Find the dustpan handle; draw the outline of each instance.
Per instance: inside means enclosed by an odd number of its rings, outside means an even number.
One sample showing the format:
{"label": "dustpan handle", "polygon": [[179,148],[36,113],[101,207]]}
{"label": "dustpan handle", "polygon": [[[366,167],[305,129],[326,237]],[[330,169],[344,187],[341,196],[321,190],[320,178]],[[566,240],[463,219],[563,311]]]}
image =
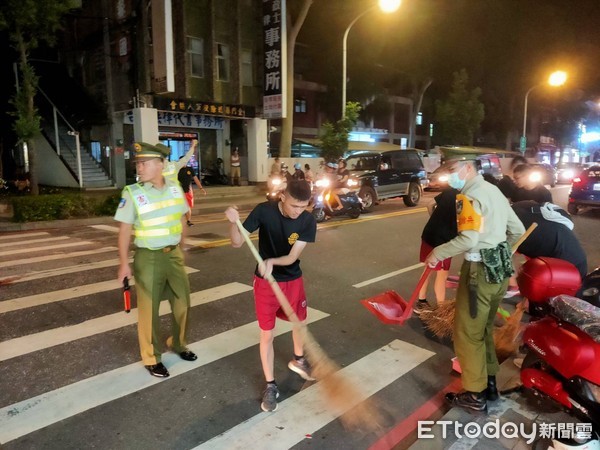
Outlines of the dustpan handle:
{"label": "dustpan handle", "polygon": [[402,321],[407,319],[412,315],[413,306],[417,299],[419,293],[426,280],[430,273],[431,273],[432,269],[429,265],[425,265],[425,269],[420,278],[410,298],[406,308],[402,316]]}

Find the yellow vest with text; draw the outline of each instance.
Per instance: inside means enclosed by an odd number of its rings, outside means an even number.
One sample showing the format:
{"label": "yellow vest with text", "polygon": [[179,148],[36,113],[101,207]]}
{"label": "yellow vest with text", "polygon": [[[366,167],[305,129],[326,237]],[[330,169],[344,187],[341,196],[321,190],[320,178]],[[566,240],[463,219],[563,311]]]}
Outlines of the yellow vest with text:
{"label": "yellow vest with text", "polygon": [[174,183],[166,179],[166,188],[162,190],[152,189],[146,189],[141,183],[125,186],[132,198],[138,217],[139,225],[134,225],[135,246],[152,249],[158,249],[180,243],[182,230],[181,217],[185,214],[186,208],[183,191],[178,183]]}

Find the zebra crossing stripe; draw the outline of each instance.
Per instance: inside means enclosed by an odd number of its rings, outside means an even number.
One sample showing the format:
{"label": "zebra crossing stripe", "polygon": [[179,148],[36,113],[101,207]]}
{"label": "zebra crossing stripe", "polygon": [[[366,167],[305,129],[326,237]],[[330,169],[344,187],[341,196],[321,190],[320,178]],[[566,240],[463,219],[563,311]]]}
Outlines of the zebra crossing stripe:
{"label": "zebra crossing stripe", "polygon": [[47,236],[49,234],[46,232],[33,232],[31,233],[27,233],[11,234],[0,236],[0,240],[17,239],[21,240],[24,239],[31,237],[43,236]]}
{"label": "zebra crossing stripe", "polygon": [[279,403],[276,413],[261,413],[234,427],[222,434],[198,446],[193,450],[208,449],[243,449],[256,448],[258,442],[262,450],[273,449],[292,448],[306,438],[306,434],[314,433],[343,414],[390,384],[431,357],[435,353],[399,340],[394,341],[339,371],[353,386],[360,386],[360,395],[353,399],[346,410],[333,411],[327,404],[318,382]]}
{"label": "zebra crossing stripe", "polygon": [[[77,298],[102,292],[114,290],[120,287],[117,280],[110,280],[101,282],[54,291],[51,291],[39,294],[7,300],[0,303],[0,314],[8,312],[42,305]],[[190,267],[184,267],[187,274],[198,272],[198,270]],[[135,282],[133,279],[130,284]]]}
{"label": "zebra crossing stripe", "polygon": [[49,250],[66,248],[67,247],[73,247],[78,246],[89,245],[93,244],[91,241],[80,241],[68,243],[64,243],[53,245],[31,248],[23,248],[11,250],[6,250],[2,252],[2,256],[6,256],[19,254],[26,253],[41,253]]}
{"label": "zebra crossing stripe", "polygon": [[[12,284],[56,276],[67,274],[72,274],[77,272],[100,269],[119,265],[120,259],[110,259],[96,262],[80,264],[72,266],[55,268],[46,270],[29,272],[24,275],[16,275],[12,277],[6,277],[10,278],[19,277],[11,281]],[[1,282],[7,278],[0,278],[0,284]]]}
{"label": "zebra crossing stripe", "polygon": [[[259,344],[258,324],[256,321],[188,345],[188,348],[198,355],[198,359],[192,362],[184,361],[177,355],[169,352],[164,354],[162,359],[172,376],[165,380],[150,376],[140,362],[115,369],[0,409],[0,444],[4,444],[35,431],[109,402],[160,383],[169,383],[173,378],[238,352]],[[279,320],[273,334],[278,336],[291,331],[293,326],[288,322]],[[326,313],[309,308],[307,323],[311,323],[327,317]]]}
{"label": "zebra crossing stripe", "polygon": [[0,262],[0,268],[20,266],[34,263],[51,261],[61,259],[74,258],[109,252],[115,252],[119,249],[115,247],[103,247],[97,249],[74,252],[49,255],[35,257],[24,259],[15,260]]}
{"label": "zebra crossing stripe", "polygon": [[[130,315],[120,312],[89,320],[78,324],[45,331],[5,341],[0,343],[0,361],[4,361],[30,353],[113,330],[137,323],[138,319],[138,308],[132,308]],[[190,298],[192,307],[207,303],[253,290],[251,286],[236,282],[235,282],[192,293]],[[169,303],[162,301],[158,312],[160,316],[166,315],[171,312]],[[120,305],[120,298],[115,297],[115,301]]]}
{"label": "zebra crossing stripe", "polygon": [[90,227],[95,229],[117,233],[119,232],[119,226],[103,225],[91,225]]}
{"label": "zebra crossing stripe", "polygon": [[68,236],[61,236],[57,237],[51,237],[36,239],[28,240],[24,240],[20,238],[17,240],[10,242],[0,243],[0,248],[19,246],[21,247],[24,245],[44,243],[50,242],[61,241],[71,239],[73,239]]}

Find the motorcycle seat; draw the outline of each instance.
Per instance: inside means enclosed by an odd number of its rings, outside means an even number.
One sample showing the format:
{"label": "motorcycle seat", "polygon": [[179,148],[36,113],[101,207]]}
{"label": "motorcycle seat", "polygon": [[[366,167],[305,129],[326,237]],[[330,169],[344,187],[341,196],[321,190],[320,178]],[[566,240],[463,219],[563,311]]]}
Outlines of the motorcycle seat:
{"label": "motorcycle seat", "polygon": [[570,323],[589,335],[595,342],[600,343],[600,309],[592,304],[578,298],[566,295],[560,295],[551,299],[550,303],[553,308],[554,314],[560,319]]}

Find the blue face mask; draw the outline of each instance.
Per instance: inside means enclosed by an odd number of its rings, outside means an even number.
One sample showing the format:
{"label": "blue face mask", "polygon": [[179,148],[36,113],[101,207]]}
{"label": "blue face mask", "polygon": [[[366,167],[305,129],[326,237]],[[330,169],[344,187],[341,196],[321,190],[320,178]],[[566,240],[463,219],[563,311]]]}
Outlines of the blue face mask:
{"label": "blue face mask", "polygon": [[449,174],[448,180],[448,184],[453,188],[457,189],[458,190],[462,190],[466,182],[466,180],[459,178],[459,174],[462,170],[464,166],[457,171],[458,172],[453,172]]}

